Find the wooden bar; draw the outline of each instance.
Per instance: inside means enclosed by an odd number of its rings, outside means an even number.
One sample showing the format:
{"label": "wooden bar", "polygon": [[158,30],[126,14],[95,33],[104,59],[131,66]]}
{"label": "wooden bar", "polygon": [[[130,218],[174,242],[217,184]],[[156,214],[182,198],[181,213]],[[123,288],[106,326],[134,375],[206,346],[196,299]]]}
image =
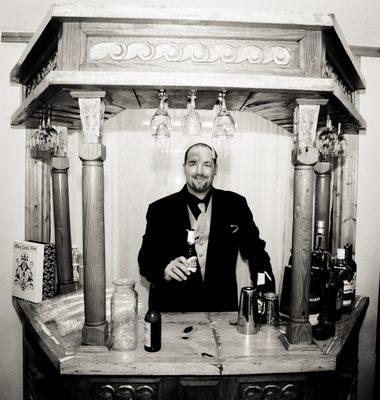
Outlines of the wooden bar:
{"label": "wooden bar", "polygon": [[[108,398],[107,394],[120,399],[127,389],[137,398],[174,400],[194,398],[198,399],[221,400],[263,398],[263,394],[276,391],[278,399],[295,398],[309,400],[317,398],[331,400],[343,395],[353,395],[352,388],[347,382],[355,382],[356,376],[353,369],[358,343],[358,333],[368,305],[368,298],[358,297],[353,312],[343,316],[336,326],[336,337],[324,342],[316,342],[312,350],[287,351],[279,340],[280,330],[272,330],[264,325],[257,335],[247,336],[239,334],[232,323],[238,316],[234,313],[190,313],[180,314],[162,313],[162,349],[156,353],[147,353],[143,347],[143,316],[139,315],[138,347],[135,351],[118,352],[95,346],[91,347],[81,346],[81,333],[76,332],[66,336],[60,336],[54,321],[43,323],[38,305],[33,305],[25,301],[14,299],[14,305],[24,325],[24,341],[29,347],[29,352],[40,359],[42,355],[49,360],[37,366],[39,373],[49,370],[49,380],[41,381],[39,387],[52,395],[60,393],[63,398],[74,400],[86,398]],[[30,357],[25,366],[27,372],[37,367]],[[143,390],[147,391],[146,397],[137,397]],[[189,333],[184,331],[189,327],[193,328]],[[255,394],[262,397],[251,397]]]}

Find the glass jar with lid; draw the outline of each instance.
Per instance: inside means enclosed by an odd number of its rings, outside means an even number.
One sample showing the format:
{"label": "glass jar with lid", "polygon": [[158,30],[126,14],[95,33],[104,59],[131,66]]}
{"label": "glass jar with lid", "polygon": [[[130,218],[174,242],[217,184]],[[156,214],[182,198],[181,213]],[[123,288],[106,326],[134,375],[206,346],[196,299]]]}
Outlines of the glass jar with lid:
{"label": "glass jar with lid", "polygon": [[124,351],[137,349],[138,310],[137,305],[138,295],[135,289],[136,281],[128,279],[118,279],[114,281],[114,291],[111,300],[111,332],[110,345],[113,350]]}

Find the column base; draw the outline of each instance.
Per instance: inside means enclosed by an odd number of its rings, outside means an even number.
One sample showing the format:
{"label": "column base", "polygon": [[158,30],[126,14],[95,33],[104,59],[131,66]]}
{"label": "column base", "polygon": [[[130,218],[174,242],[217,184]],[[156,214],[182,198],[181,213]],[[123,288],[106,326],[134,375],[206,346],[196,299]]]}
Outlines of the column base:
{"label": "column base", "polygon": [[57,286],[57,290],[58,294],[64,294],[73,292],[76,290],[76,286],[74,281],[71,281],[67,282],[58,282]]}
{"label": "column base", "polygon": [[320,350],[316,344],[314,343],[298,343],[296,344],[290,343],[286,336],[286,335],[281,333],[279,337],[280,340],[286,349],[290,351],[295,351],[299,350],[304,351],[316,351],[320,352]]}
{"label": "column base", "polygon": [[290,319],[287,324],[286,329],[286,337],[287,341],[291,344],[297,344],[310,345],[312,342],[312,329],[310,324],[308,321],[304,322],[295,322]]}
{"label": "column base", "polygon": [[103,324],[95,326],[90,326],[85,323],[82,329],[82,345],[99,346],[107,346],[108,328],[108,323],[106,320]]}

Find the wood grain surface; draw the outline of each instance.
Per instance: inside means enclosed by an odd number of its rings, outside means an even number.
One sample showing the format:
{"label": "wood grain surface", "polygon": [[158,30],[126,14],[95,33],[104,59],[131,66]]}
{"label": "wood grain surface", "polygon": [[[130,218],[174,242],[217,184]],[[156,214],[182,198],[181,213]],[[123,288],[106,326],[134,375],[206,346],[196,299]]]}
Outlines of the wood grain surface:
{"label": "wood grain surface", "polygon": [[[13,302],[22,320],[31,324],[39,337],[41,346],[61,374],[86,375],[150,375],[197,376],[208,375],[212,376],[227,375],[290,373],[317,371],[333,371],[336,366],[336,358],[355,327],[362,322],[368,304],[368,298],[358,297],[352,313],[343,316],[336,326],[337,337],[324,342],[316,342],[314,350],[305,352],[301,350],[287,351],[278,338],[283,326],[276,330],[263,326],[257,335],[245,336],[237,332],[236,326],[231,324],[237,317],[236,313],[186,313],[180,314],[162,313],[162,349],[156,353],[147,353],[143,347],[143,315],[139,315],[139,333],[137,350],[127,352],[109,351],[105,347],[81,346],[80,332],[62,338],[58,333],[54,323],[44,324],[39,317],[38,306],[23,300],[14,298]],[[185,333],[187,327],[192,327],[191,332]]]}

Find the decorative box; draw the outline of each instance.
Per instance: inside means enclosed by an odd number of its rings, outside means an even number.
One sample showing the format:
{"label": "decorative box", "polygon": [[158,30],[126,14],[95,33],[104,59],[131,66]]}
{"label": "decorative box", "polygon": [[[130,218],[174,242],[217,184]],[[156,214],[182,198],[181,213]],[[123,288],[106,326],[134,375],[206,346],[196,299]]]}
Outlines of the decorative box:
{"label": "decorative box", "polygon": [[14,248],[12,286],[12,294],[17,297],[36,303],[52,297],[56,294],[56,270],[55,245],[50,243],[43,243],[27,241],[14,241]]}

